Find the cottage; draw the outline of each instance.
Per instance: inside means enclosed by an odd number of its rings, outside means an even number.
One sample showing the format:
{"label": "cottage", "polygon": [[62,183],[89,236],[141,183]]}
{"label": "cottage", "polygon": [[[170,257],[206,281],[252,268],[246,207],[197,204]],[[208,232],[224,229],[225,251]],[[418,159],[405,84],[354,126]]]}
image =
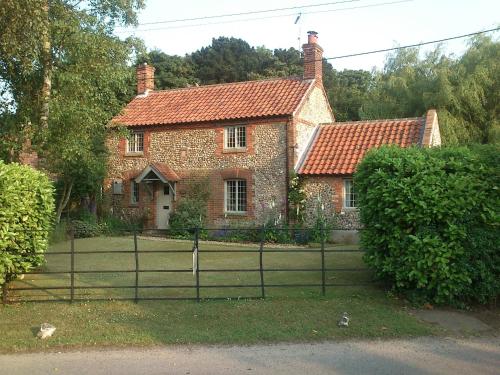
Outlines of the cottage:
{"label": "cottage", "polygon": [[[114,209],[134,216],[146,214],[148,227],[162,229],[168,227],[169,218],[179,200],[186,195],[190,184],[197,181],[208,184],[210,195],[208,203],[208,220],[211,225],[219,225],[231,222],[261,222],[267,220],[270,206],[284,218],[288,217],[288,193],[291,173],[295,171],[305,177],[305,185],[309,200],[308,210],[312,215],[316,197],[320,196],[327,213],[352,211],[343,226],[355,226],[355,194],[350,181],[356,164],[368,148],[387,143],[395,143],[403,147],[412,144],[430,145],[439,143],[439,131],[435,111],[430,111],[425,118],[345,123],[336,123],[322,83],[322,49],[317,42],[317,32],[308,32],[308,43],[304,44],[304,76],[222,84],[167,90],[154,90],[154,67],[144,64],[137,67],[137,95],[111,123],[107,144],[110,154],[105,189],[111,197]],[[119,126],[128,127],[130,135],[127,139],[117,130]]]}

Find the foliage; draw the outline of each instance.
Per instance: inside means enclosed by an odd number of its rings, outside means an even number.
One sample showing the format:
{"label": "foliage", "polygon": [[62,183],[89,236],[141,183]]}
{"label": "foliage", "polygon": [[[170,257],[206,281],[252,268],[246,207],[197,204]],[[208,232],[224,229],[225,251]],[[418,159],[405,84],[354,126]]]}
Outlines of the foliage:
{"label": "foliage", "polygon": [[498,142],[500,131],[499,115],[500,91],[500,44],[485,36],[479,36],[470,40],[468,50],[459,58],[444,55],[440,47],[429,53],[421,60],[419,48],[400,50],[389,56],[382,72],[375,73],[373,85],[360,109],[362,119],[421,116],[428,108],[436,108],[438,112],[443,144],[450,145],[470,144],[474,142],[493,143]]}
{"label": "foliage", "polygon": [[73,232],[75,238],[79,238],[96,237],[103,233],[101,226],[96,222],[87,221],[83,220],[71,220],[71,228]]}
{"label": "foliage", "polygon": [[500,232],[498,227],[499,217],[499,146],[477,146],[471,149],[461,148],[430,149],[386,147],[369,152],[359,166],[355,176],[355,182],[358,192],[361,220],[365,228],[361,234],[362,243],[367,252],[365,259],[381,278],[391,283],[395,290],[417,300],[455,304],[476,301],[483,303],[497,296],[500,291]]}
{"label": "foliage", "polygon": [[101,226],[102,233],[106,235],[119,235],[125,232],[135,228],[140,229],[144,224],[144,220],[140,220],[131,223],[130,220],[123,220],[116,216],[112,215],[108,215],[100,218],[99,222]]}
{"label": "foliage", "polygon": [[361,120],[359,110],[369,98],[369,89],[373,86],[374,77],[372,73],[364,70],[346,70],[340,71],[332,70],[333,75],[331,85],[326,86],[329,100],[334,110],[336,122]]}
{"label": "foliage", "polygon": [[17,275],[28,271],[32,268],[40,265],[44,259],[43,253],[47,249],[49,232],[52,222],[54,210],[53,187],[46,175],[29,167],[16,164],[5,164],[0,160],[0,284],[10,281]]}
{"label": "foliage", "polygon": [[170,217],[169,223],[172,235],[180,236],[191,236],[194,228],[201,228],[206,221],[207,215],[207,205],[210,194],[208,181],[204,178],[199,180],[194,180],[189,182],[185,193],[176,206],[175,210]]}
{"label": "foliage", "polygon": [[[106,155],[104,146],[105,126],[111,117],[116,114],[132,95],[133,70],[128,66],[131,55],[141,46],[136,40],[130,39],[123,41],[113,35],[113,28],[118,24],[128,25],[136,22],[136,11],[145,5],[142,0],[123,1],[113,0],[102,0],[87,2],[60,0],[35,0],[9,1],[0,3],[0,25],[3,31],[0,38],[0,85],[6,92],[3,98],[12,98],[12,103],[5,106],[0,118],[9,118],[9,127],[5,139],[10,140],[6,145],[11,151],[1,157],[13,159],[20,149],[14,145],[22,145],[25,139],[32,140],[35,147],[42,156],[43,166],[61,180],[56,221],[72,195],[74,200],[87,195],[94,197],[104,173]],[[48,114],[48,121],[42,121],[43,113]]]}
{"label": "foliage", "polygon": [[199,79],[195,75],[195,65],[188,59],[178,56],[170,56],[159,50],[153,50],[139,58],[138,63],[142,63],[146,62],[155,67],[155,88],[167,89],[187,87],[199,84]]}
{"label": "foliage", "polygon": [[50,245],[65,241],[68,239],[68,226],[66,221],[60,221],[60,223],[54,225],[49,237],[49,241]]}
{"label": "foliage", "polygon": [[305,216],[305,211],[306,195],[305,191],[303,187],[302,181],[298,175],[292,174],[290,177],[288,196],[289,206],[290,218],[294,220],[298,223],[303,223]]}

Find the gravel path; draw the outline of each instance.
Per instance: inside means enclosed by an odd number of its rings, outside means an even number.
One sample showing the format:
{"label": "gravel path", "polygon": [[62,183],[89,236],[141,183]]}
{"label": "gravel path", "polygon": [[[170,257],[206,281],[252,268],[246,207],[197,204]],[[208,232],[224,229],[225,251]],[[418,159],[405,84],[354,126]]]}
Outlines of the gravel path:
{"label": "gravel path", "polygon": [[0,373],[9,375],[26,374],[32,375],[51,374],[135,375],[178,374],[287,374],[330,374],[354,375],[361,374],[472,374],[500,374],[500,337],[471,339],[439,338],[423,338],[408,340],[331,342],[311,344],[288,344],[249,346],[226,346],[165,347],[149,349],[91,350],[79,352],[16,354],[0,355]]}

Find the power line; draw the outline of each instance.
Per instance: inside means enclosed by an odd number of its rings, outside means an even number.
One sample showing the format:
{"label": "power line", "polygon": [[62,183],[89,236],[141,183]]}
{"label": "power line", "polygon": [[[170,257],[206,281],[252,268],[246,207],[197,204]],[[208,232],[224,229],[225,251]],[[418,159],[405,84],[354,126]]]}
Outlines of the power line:
{"label": "power line", "polygon": [[[386,52],[409,48],[416,47],[448,41],[458,39],[469,37],[486,33],[498,31],[500,30],[500,26],[496,28],[481,31],[460,35],[446,38],[430,41],[424,42],[408,45],[390,48],[369,51],[337,56],[332,57],[324,58],[324,60],[332,60],[353,57],[384,52]],[[320,61],[319,59],[315,61]]]}
{"label": "power line", "polygon": [[[144,32],[165,30],[185,28],[204,26],[211,25],[218,25],[223,24],[243,22],[276,18],[281,18],[285,17],[296,16],[298,13],[287,13],[289,14],[273,15],[274,16],[256,17],[243,19],[233,20],[214,22],[184,25],[165,27],[154,28],[148,29],[139,29],[133,31],[135,32]],[[313,14],[335,12],[359,9],[376,7],[380,6],[397,4],[411,2],[415,0],[397,0],[399,1],[394,1],[372,4],[361,6],[349,7],[307,12],[301,12],[302,15],[309,14]],[[116,33],[127,33],[131,31],[125,30],[120,30]]]}
{"label": "power line", "polygon": [[342,1],[331,2],[325,3],[304,5],[298,6],[271,9],[234,13],[206,16],[197,17],[193,18],[177,19],[139,23],[139,26],[145,25],[149,25],[170,23],[174,23],[200,20],[209,19],[221,18],[246,15],[255,14],[259,14],[275,12],[283,11],[288,10],[309,8],[314,7],[319,7],[338,4],[347,3],[358,2],[362,0],[344,0]]}

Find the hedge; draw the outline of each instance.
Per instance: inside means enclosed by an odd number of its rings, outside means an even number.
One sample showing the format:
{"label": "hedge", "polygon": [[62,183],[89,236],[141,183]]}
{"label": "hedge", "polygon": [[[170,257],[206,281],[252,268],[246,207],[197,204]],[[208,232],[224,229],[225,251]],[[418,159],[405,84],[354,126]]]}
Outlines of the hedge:
{"label": "hedge", "polygon": [[54,208],[53,187],[46,175],[27,166],[16,164],[6,164],[0,160],[0,285],[13,279],[18,275],[28,271],[33,267],[41,265],[44,259],[43,253],[47,250],[49,233],[52,223]]}
{"label": "hedge", "polygon": [[417,301],[460,305],[474,301],[485,303],[497,297],[500,291],[499,170],[499,146],[477,146],[470,148],[437,148],[433,149],[385,147],[370,151],[359,165],[354,179],[360,207],[360,216],[364,229],[361,234],[362,245],[366,250],[365,260],[375,271],[377,276],[391,284],[394,289]]}

